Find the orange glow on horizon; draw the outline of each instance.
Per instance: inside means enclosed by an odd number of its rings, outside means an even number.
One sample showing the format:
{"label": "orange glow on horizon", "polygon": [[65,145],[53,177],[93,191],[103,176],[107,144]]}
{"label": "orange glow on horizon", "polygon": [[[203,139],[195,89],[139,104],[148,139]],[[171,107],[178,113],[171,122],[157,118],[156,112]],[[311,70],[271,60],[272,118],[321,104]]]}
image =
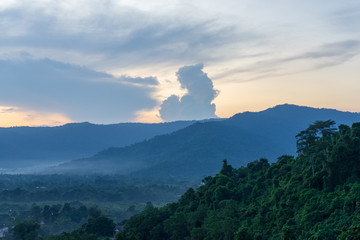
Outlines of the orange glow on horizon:
{"label": "orange glow on horizon", "polygon": [[16,107],[0,106],[0,127],[5,127],[28,126],[56,126],[63,125],[67,123],[73,122],[72,120],[63,115],[59,113],[47,113],[32,111],[28,111],[17,108]]}
{"label": "orange glow on horizon", "polygon": [[147,110],[139,111],[137,112],[137,116],[134,122],[147,123],[159,123],[163,122],[163,121],[159,115],[158,109],[156,108],[157,109]]}

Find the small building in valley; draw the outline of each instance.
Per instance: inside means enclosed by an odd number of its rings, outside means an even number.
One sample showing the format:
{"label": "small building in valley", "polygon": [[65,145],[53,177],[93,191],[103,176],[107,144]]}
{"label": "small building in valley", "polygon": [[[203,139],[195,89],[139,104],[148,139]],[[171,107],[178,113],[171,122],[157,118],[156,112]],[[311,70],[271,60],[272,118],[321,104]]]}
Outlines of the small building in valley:
{"label": "small building in valley", "polygon": [[7,227],[3,227],[5,228],[0,228],[0,238],[3,238],[7,236],[9,232],[9,228]]}

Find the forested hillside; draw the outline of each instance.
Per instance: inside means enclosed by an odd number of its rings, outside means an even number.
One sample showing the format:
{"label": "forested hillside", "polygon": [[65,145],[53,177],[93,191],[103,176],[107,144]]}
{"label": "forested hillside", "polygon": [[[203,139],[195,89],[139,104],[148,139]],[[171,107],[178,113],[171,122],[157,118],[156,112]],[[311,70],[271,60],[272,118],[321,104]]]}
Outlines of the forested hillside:
{"label": "forested hillside", "polygon": [[351,127],[344,125],[334,128],[334,121],[316,121],[296,136],[298,156],[295,158],[288,155],[281,156],[276,163],[270,164],[265,158],[249,163],[246,167],[234,168],[224,159],[221,171],[213,177],[206,177],[203,181],[203,185],[196,190],[190,188],[177,202],[169,204],[160,209],[151,207],[127,221],[125,229],[116,239],[237,239],[241,240],[252,239],[352,239],[360,239],[360,123],[354,123]]}
{"label": "forested hillside", "polygon": [[[248,159],[262,156],[261,153],[275,157],[275,153],[279,151],[275,143],[266,138],[255,135],[250,132],[238,127],[223,125],[219,125],[219,122],[209,122],[207,123],[196,123],[186,128],[169,135],[158,136],[148,141],[122,148],[111,148],[97,154],[92,157],[78,160],[63,164],[53,170],[56,172],[64,172],[78,174],[115,174],[127,174],[132,173],[138,176],[149,177],[165,177],[174,176],[188,178],[199,178],[199,182],[202,177],[215,172],[221,165],[218,160],[226,156],[231,159],[235,159],[240,156],[239,164],[246,164]],[[262,153],[256,150],[262,148]]]}
{"label": "forested hillside", "polygon": [[219,159],[227,158],[229,163],[236,167],[244,166],[255,159],[265,157],[271,162],[276,161],[277,157],[283,154],[288,154],[292,155],[296,153],[295,135],[314,121],[332,119],[341,124],[350,124],[360,120],[360,114],[327,109],[318,109],[285,104],[259,112],[250,112],[242,113],[221,121],[199,122],[173,133],[155,137],[152,139],[122,148],[111,148],[100,152],[92,157],[73,161],[52,170],[56,172],[104,174],[132,174],[143,177],[156,178],[173,176],[179,178],[200,180],[207,175],[214,175],[222,165]]}

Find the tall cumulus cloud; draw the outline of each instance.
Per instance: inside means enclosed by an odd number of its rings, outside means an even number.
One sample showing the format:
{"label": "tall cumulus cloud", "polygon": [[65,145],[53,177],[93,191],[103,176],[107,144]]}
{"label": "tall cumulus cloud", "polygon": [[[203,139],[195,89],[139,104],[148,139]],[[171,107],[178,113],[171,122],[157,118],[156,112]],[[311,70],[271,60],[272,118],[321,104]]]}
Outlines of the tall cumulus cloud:
{"label": "tall cumulus cloud", "polygon": [[178,81],[180,82],[182,88],[187,90],[187,92],[184,96],[180,97],[176,95],[172,95],[162,103],[159,111],[162,119],[166,121],[183,120],[197,120],[217,117],[215,113],[216,107],[212,102],[218,94],[218,91],[214,89],[212,81],[203,71],[203,67],[202,63],[197,65],[181,67],[177,73],[176,73]]}

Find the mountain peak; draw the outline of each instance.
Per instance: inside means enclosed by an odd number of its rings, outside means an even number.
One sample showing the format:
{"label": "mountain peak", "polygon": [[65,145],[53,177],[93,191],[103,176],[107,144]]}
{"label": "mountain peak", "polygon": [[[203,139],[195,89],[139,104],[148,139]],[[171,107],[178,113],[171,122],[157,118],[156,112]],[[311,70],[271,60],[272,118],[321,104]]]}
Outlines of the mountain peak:
{"label": "mountain peak", "polygon": [[232,117],[228,119],[231,121],[240,119],[244,117],[248,117],[252,115],[263,116],[271,117],[282,118],[286,115],[292,115],[294,119],[295,118],[301,115],[307,115],[311,117],[316,114],[320,119],[322,115],[333,116],[336,118],[337,115],[341,113],[356,114],[360,114],[358,113],[347,112],[336,110],[337,109],[321,108],[317,108],[306,106],[301,106],[293,104],[289,104],[287,103],[285,104],[277,105],[273,107],[257,112],[245,112],[236,114]]}

